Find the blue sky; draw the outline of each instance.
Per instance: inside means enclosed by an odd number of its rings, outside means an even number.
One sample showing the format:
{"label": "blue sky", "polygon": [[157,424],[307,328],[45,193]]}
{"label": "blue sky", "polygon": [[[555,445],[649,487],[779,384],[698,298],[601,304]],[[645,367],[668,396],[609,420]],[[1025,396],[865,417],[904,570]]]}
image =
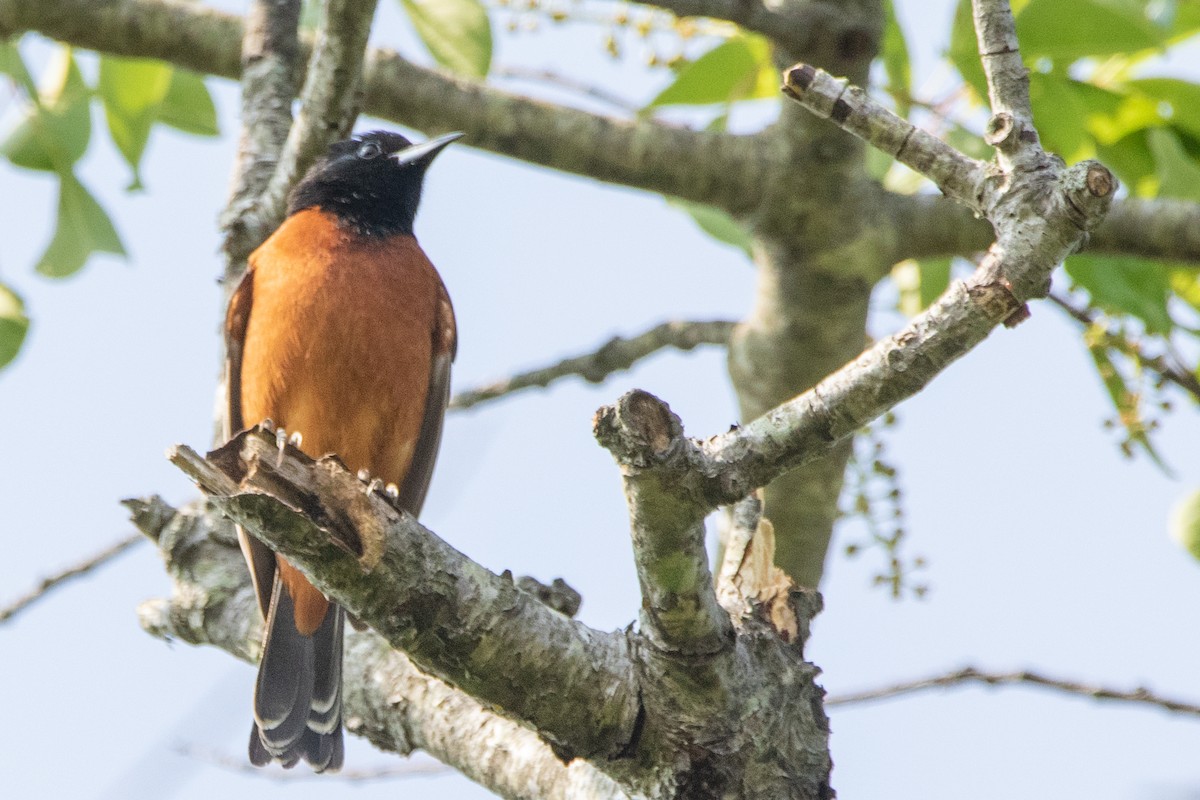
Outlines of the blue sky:
{"label": "blue sky", "polygon": [[[1165,536],[1169,505],[1200,482],[1200,417],[1186,409],[1167,418],[1157,443],[1178,477],[1171,481],[1145,459],[1123,460],[1100,422],[1112,413],[1073,326],[1048,306],[1037,305],[1031,322],[994,336],[899,411],[901,423],[885,437],[905,492],[911,553],[927,557],[928,600],[895,602],[869,583],[880,556],[832,557],[810,652],[831,695],[972,664],[991,669],[1030,668],[1080,680],[1200,700],[1200,648],[1192,615],[1200,603],[1200,567]],[[117,499],[156,492],[180,502],[195,492],[162,456],[171,443],[208,444],[214,400],[220,294],[215,218],[224,201],[236,127],[236,87],[212,80],[226,135],[220,141],[156,132],[142,167],[147,193],[127,195],[128,172],[106,140],[100,116],[81,176],[114,216],[131,256],[128,263],[99,257],[74,279],[55,283],[33,275],[30,268],[51,234],[54,186],[36,174],[0,170],[0,276],[23,293],[36,322],[20,360],[0,375],[0,488],[7,548],[0,565],[0,603],[59,566],[110,542],[130,529]],[[416,231],[454,296],[462,340],[453,380],[459,389],[598,344],[614,333],[635,333],[663,319],[737,318],[750,308],[754,270],[737,252],[710,241],[659,198],[542,170],[470,149],[468,140],[449,149],[432,168]],[[153,548],[142,546],[113,565],[52,597],[0,629],[7,725],[0,732],[0,772],[15,797],[329,797],[328,781],[277,782],[176,753],[179,746],[241,757],[248,728],[252,669],[215,650],[164,645],[137,628],[135,606],[170,589]],[[605,630],[634,620],[638,598],[617,471],[589,434],[592,412],[632,387],[666,398],[695,436],[724,430],[737,417],[720,352],[660,355],[598,387],[573,380],[451,417],[423,522],[489,568],[565,579],[584,594],[583,620]],[[832,711],[834,784],[842,797],[1189,797],[1200,791],[1200,772],[1186,753],[1200,752],[1200,724],[1150,709],[1116,707],[1021,688],[967,689]],[[635,99],[650,98],[663,78],[605,58],[594,31],[500,38],[497,63],[551,67],[603,81]],[[948,2],[901,4],[919,75],[931,75],[948,26]],[[396,795],[483,798],[487,793],[454,774],[342,788],[360,799]],[[420,56],[393,3],[385,0],[374,38]],[[396,760],[354,740],[346,761],[355,770],[392,765]],[[857,535],[853,521],[838,532],[843,542]]]}

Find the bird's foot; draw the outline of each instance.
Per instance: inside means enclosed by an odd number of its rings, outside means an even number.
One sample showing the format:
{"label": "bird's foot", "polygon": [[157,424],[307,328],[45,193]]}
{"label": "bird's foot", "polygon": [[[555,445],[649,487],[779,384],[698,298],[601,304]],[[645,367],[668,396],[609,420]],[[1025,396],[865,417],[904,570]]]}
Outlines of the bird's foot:
{"label": "bird's foot", "polygon": [[366,495],[370,496],[383,487],[383,483],[381,479],[373,478],[368,470],[364,468],[357,471],[357,476],[358,480],[366,485],[363,490]]}

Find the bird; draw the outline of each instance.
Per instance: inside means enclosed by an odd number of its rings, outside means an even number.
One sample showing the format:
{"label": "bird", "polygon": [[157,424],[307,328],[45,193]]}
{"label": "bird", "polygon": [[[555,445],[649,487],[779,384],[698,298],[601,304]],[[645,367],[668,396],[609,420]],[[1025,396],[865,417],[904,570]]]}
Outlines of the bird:
{"label": "bird", "polygon": [[[226,317],[226,436],[269,419],[311,458],[335,452],[350,469],[387,484],[397,503],[416,517],[421,511],[439,447],[457,341],[454,311],[442,279],[414,237],[413,226],[427,169],[443,148],[463,135],[455,132],[418,144],[394,132],[372,131],[332,144],[289,193],[285,221],[248,258],[248,268],[230,299]],[[317,772],[337,771],[344,761],[341,673],[345,611],[315,588],[300,570],[239,527],[238,536],[265,624],[262,651],[254,693],[249,760],[260,767],[276,761],[289,768],[303,759]]]}

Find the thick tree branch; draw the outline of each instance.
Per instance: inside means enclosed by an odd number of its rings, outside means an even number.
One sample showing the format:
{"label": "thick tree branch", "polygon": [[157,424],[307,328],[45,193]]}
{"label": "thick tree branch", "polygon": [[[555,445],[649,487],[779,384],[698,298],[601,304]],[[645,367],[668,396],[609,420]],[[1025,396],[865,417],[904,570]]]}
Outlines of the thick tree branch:
{"label": "thick tree branch", "polygon": [[[346,669],[343,675],[346,728],[386,750],[406,755],[419,748],[505,798],[569,800],[583,797],[601,800],[621,800],[627,796],[615,784],[582,759],[565,764],[533,730],[502,717],[438,679],[426,675],[374,633],[348,630]],[[256,661],[260,644],[261,619],[245,565],[231,525],[219,521],[212,508],[201,505],[179,511],[167,524],[148,524],[144,532],[157,543],[176,586],[173,598],[146,602],[138,612],[144,628],[160,638],[217,646],[247,661]],[[149,503],[165,506],[157,497]]]}
{"label": "thick tree branch", "polygon": [[[451,731],[470,740],[479,713],[453,706],[452,699],[471,704],[465,695],[416,673],[399,654],[382,652],[389,646],[401,647],[416,661],[487,705],[531,724],[561,758],[584,757],[631,793],[657,798],[719,796],[733,790],[748,798],[795,797],[816,800],[829,797],[828,730],[812,665],[803,662],[801,637],[780,634],[758,600],[745,603],[735,631],[724,611],[706,607],[692,614],[663,602],[672,623],[713,619],[722,627],[715,652],[698,652],[688,631],[671,626],[665,639],[633,633],[600,634],[565,618],[514,587],[510,577],[493,575],[445,545],[394,506],[387,496],[355,480],[333,456],[315,462],[294,448],[278,449],[273,436],[258,430],[245,433],[204,461],[186,448],[176,449],[172,460],[196,479],[212,503],[309,573],[313,583],[387,638],[356,634],[349,639],[346,686],[347,727],[391,746],[413,746],[394,705],[411,702],[469,726]],[[259,623],[244,573],[228,584],[239,554],[230,546],[226,555],[199,554],[174,601],[146,606],[142,624],[157,634],[219,643],[244,657],[251,656]],[[689,546],[687,556],[673,564],[659,547],[656,597],[663,601],[677,587],[680,601],[712,594],[703,549]],[[785,591],[779,598],[792,616],[805,618],[790,630],[805,631],[816,608],[809,597]],[[460,751],[452,763],[491,785],[489,758],[464,759]],[[612,797],[613,790],[589,769],[573,779],[590,781]],[[666,518],[654,508],[645,508],[649,525]],[[702,528],[690,525],[683,535],[702,542]],[[169,547],[171,553],[192,553],[188,545]],[[683,649],[661,648],[673,638]],[[577,759],[566,772],[583,768]]]}
{"label": "thick tree branch", "polygon": [[115,559],[143,540],[143,536],[137,532],[120,539],[94,554],[42,579],[31,589],[0,608],[0,624],[6,623],[35,603],[73,579],[84,576]]}
{"label": "thick tree branch", "polygon": [[389,498],[356,480],[335,457],[314,462],[293,447],[285,454],[277,449],[275,436],[259,429],[240,434],[205,460],[186,448],[177,448],[170,458],[208,494],[212,503],[251,533],[312,576],[314,584],[427,671],[456,685],[473,696],[535,726],[549,740],[579,757],[613,757],[625,748],[632,737],[638,705],[636,685],[631,681],[626,640],[621,634],[602,634],[564,617],[517,588],[510,577],[492,574],[450,547],[390,502]]}
{"label": "thick tree branch", "polygon": [[[364,112],[428,132],[464,130],[471,145],[560,170],[716,205],[737,214],[759,206],[762,186],[787,165],[779,148],[763,147],[762,136],[743,136],[662,126],[647,120],[618,120],[520,97],[465,79],[417,66],[388,50],[373,49],[366,55]],[[195,4],[171,0],[0,0],[0,33],[35,32],[85,48],[118,55],[157,58],[204,73],[236,79],[241,77],[238,46],[243,37],[243,19]]]}
{"label": "thick tree branch", "polygon": [[937,688],[953,687],[969,683],[981,683],[994,686],[1027,684],[1099,700],[1109,700],[1154,706],[1170,712],[1200,717],[1200,705],[1163,697],[1141,687],[1131,690],[1122,690],[1052,677],[1026,670],[1004,673],[985,671],[970,666],[948,673],[915,680],[902,682],[874,689],[827,697],[826,706],[851,705],[896,697]]}
{"label": "thick tree branch", "polygon": [[[1200,203],[1170,199],[1146,199],[1125,197],[1114,201],[1108,214],[1091,233],[1082,252],[1122,255],[1171,261],[1200,262]],[[881,214],[906,235],[894,239],[892,262],[913,258],[964,256],[986,249],[994,237],[990,224],[950,198],[933,194],[897,195],[882,190]]]}
{"label": "thick tree branch", "polygon": [[544,387],[561,378],[577,375],[592,383],[600,383],[613,373],[628,369],[639,360],[667,347],[688,351],[702,344],[725,345],[735,324],[727,321],[671,321],[662,323],[647,331],[628,338],[615,336],[593,352],[565,359],[555,364],[515,375],[494,383],[457,393],[450,402],[451,409],[465,409],[531,387]]}
{"label": "thick tree branch", "polygon": [[718,604],[705,548],[704,513],[691,503],[679,501],[655,474],[639,469],[647,464],[640,456],[648,451],[657,456],[683,436],[680,420],[648,393],[634,391],[625,395],[616,405],[603,407],[594,418],[594,432],[600,444],[613,453],[622,470],[630,515],[635,563],[644,600],[641,613],[642,631],[658,649],[687,657],[691,670],[704,669],[709,675],[695,678],[705,685],[720,681],[727,668],[702,663],[732,649],[733,629],[727,614]]}

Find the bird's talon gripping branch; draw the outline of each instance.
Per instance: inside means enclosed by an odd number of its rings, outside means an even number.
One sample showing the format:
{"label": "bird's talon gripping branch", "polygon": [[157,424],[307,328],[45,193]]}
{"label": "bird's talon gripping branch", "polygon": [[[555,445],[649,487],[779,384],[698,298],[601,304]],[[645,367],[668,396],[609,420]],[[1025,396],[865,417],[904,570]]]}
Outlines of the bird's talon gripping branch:
{"label": "bird's talon gripping branch", "polygon": [[387,483],[384,489],[387,496],[394,502],[399,499],[399,488],[397,484],[393,483]]}
{"label": "bird's talon gripping branch", "polygon": [[383,488],[383,481],[378,478],[372,478],[364,490],[364,494],[369,496],[374,494],[378,491]]}
{"label": "bird's talon gripping branch", "polygon": [[288,443],[299,449],[302,447],[303,437],[302,433],[299,431],[295,431],[288,436]]}
{"label": "bird's talon gripping branch", "polygon": [[360,482],[365,483],[370,483],[371,479],[370,471],[366,468],[362,468],[357,471],[357,478]]}

